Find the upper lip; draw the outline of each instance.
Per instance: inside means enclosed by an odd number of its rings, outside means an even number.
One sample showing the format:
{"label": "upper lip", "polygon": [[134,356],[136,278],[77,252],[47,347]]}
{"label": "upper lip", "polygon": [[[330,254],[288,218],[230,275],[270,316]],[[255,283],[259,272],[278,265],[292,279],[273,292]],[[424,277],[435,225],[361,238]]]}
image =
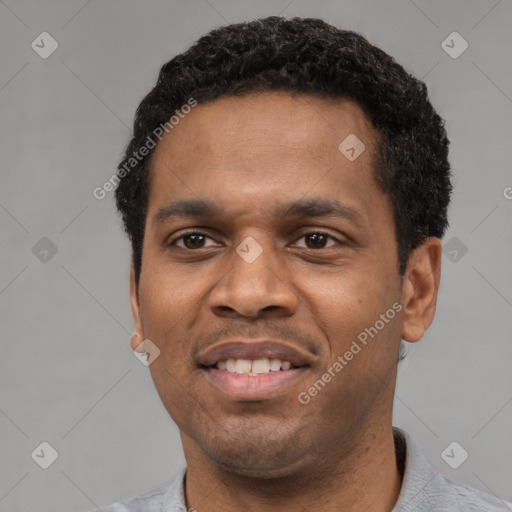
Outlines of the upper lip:
{"label": "upper lip", "polygon": [[253,360],[266,358],[271,359],[279,359],[282,361],[288,361],[294,366],[303,366],[311,364],[311,355],[303,350],[294,347],[285,343],[272,340],[263,340],[259,341],[249,340],[236,340],[234,341],[226,341],[208,348],[199,354],[198,360],[200,365],[207,366],[213,366],[220,361],[225,361],[229,359],[246,359]]}

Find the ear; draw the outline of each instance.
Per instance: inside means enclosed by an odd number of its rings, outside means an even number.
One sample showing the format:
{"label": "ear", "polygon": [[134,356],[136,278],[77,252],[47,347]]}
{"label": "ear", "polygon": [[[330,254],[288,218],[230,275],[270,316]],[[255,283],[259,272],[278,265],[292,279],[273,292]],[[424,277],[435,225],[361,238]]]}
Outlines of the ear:
{"label": "ear", "polygon": [[133,264],[132,262],[130,272],[130,297],[132,316],[134,324],[134,332],[131,338],[131,342],[130,343],[133,350],[134,350],[143,342],[144,338],[142,323],[141,319],[139,302],[138,289],[137,284],[135,278],[135,273]]}
{"label": "ear", "polygon": [[402,288],[404,313],[403,317],[402,338],[408,342],[416,342],[420,340],[432,322],[434,317],[439,286],[442,251],[442,243],[438,238],[430,237],[420,246],[411,253],[405,273]]}

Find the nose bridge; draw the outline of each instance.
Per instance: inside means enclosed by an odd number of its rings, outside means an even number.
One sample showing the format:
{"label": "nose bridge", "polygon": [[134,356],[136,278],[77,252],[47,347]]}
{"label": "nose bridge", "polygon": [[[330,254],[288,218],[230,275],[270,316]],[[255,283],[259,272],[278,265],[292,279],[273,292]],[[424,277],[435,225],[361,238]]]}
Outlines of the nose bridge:
{"label": "nose bridge", "polygon": [[230,278],[233,282],[230,284],[243,284],[243,282],[237,283],[238,280],[246,280],[254,289],[258,288],[269,290],[273,287],[273,281],[277,279],[276,275],[279,271],[279,266],[280,258],[275,255],[272,241],[267,237],[261,235],[247,235],[236,247],[231,259]]}
{"label": "nose bridge", "polygon": [[225,272],[213,290],[210,298],[212,307],[219,307],[235,310],[242,314],[251,316],[255,315],[261,310],[270,306],[279,307],[289,310],[296,309],[297,299],[287,281],[281,258],[274,253],[274,245],[271,240],[263,236],[251,235],[245,237],[238,245],[234,247]]}

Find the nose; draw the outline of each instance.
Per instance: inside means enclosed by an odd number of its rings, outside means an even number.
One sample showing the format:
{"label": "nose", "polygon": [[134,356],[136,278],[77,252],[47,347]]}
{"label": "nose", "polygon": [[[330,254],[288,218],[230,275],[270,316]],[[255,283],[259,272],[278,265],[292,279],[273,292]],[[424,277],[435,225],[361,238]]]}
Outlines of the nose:
{"label": "nose", "polygon": [[[210,306],[216,315],[226,317],[240,316],[254,318],[267,312],[276,317],[284,317],[293,315],[297,311],[298,299],[288,283],[290,278],[289,271],[283,263],[281,258],[273,253],[272,249],[258,244],[261,249],[254,253],[255,249],[254,245],[245,246],[240,244],[238,253],[234,248],[231,258],[226,258],[226,265],[222,271],[222,276],[211,292],[209,299]],[[244,248],[248,249],[247,253],[242,252]]]}

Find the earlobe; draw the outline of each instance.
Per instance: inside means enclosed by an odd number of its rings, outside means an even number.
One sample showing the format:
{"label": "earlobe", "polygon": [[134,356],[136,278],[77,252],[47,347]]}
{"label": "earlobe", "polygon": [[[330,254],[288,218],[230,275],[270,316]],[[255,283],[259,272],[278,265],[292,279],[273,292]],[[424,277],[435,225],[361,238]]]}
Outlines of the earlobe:
{"label": "earlobe", "polygon": [[438,238],[430,237],[420,246],[411,253],[404,277],[402,290],[404,311],[402,333],[402,339],[412,343],[420,340],[432,322],[434,317],[439,287],[442,250],[442,244]]}
{"label": "earlobe", "polygon": [[130,343],[132,349],[136,351],[136,348],[140,346],[144,339],[144,335],[141,321],[139,300],[137,282],[136,284],[134,268],[132,263],[130,271],[130,299],[132,316],[134,324],[134,331]]}

